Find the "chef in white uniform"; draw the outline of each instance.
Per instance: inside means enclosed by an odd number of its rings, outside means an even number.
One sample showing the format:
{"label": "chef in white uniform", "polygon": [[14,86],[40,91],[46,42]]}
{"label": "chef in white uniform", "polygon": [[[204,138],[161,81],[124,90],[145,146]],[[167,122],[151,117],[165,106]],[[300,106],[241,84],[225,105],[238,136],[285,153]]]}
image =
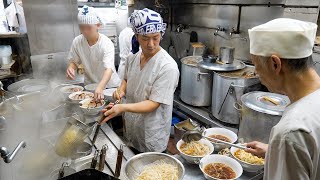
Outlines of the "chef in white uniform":
{"label": "chef in white uniform", "polygon": [[120,61],[118,70],[118,74],[121,80],[122,79],[123,79],[125,72],[125,64],[130,53],[131,53],[132,45],[131,40],[132,42],[132,38],[134,35],[134,33],[131,27],[132,27],[129,20],[128,25],[128,26],[121,31],[119,35],[119,51]]}
{"label": "chef in white uniform", "polygon": [[249,30],[250,44],[250,51],[254,65],[262,83],[271,91],[278,93],[287,95],[292,103],[286,109],[279,123],[273,127],[270,135],[269,144],[264,144],[260,142],[251,142],[247,144],[247,151],[266,158],[264,180],[320,180],[320,78],[314,69],[314,65],[312,59],[313,47],[316,35],[317,25],[313,23],[284,18],[280,18],[253,28]]}
{"label": "chef in white uniform", "polygon": [[116,72],[114,64],[114,46],[111,40],[106,36],[98,32],[98,28],[100,27],[100,20],[95,12],[94,8],[85,5],[79,12],[78,16],[79,28],[82,34],[76,37],[73,41],[69,54],[68,58],[70,63],[67,69],[67,77],[71,79],[75,79],[75,73],[79,65],[83,63],[85,74],[85,84],[98,83],[98,85],[95,91],[95,97],[100,99],[104,97],[103,91],[106,87],[108,88],[117,87],[120,85],[121,81]]}
{"label": "chef in white uniform", "polygon": [[[158,13],[148,9],[144,9],[133,12],[130,21],[133,27],[136,41],[133,45],[133,54],[128,57],[124,78],[118,92],[117,90],[114,94],[114,98],[119,99],[126,95],[126,104],[109,105],[113,108],[109,110],[104,110],[106,115],[105,122],[117,115],[124,112],[125,128],[125,136],[129,142],[129,146],[133,147],[136,152],[162,152],[166,150],[167,144],[169,139],[172,115],[173,102],[174,92],[178,84],[179,72],[176,62],[165,50],[160,47],[160,41],[165,31],[166,25]],[[140,44],[141,50],[138,49]]]}

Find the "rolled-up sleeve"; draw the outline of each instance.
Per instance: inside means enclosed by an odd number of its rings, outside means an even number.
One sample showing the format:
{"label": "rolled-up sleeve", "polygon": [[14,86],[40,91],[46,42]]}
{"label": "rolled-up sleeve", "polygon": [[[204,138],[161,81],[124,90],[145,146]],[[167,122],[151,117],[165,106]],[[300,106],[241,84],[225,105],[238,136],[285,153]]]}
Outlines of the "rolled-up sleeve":
{"label": "rolled-up sleeve", "polygon": [[73,63],[72,62],[76,64],[77,66],[81,63],[80,60],[79,53],[77,49],[77,44],[76,40],[77,39],[73,40],[68,56],[68,59],[69,63]]}
{"label": "rolled-up sleeve", "polygon": [[173,102],[174,92],[178,84],[179,76],[179,70],[175,67],[168,65],[171,67],[163,67],[163,71],[162,69],[159,74],[151,88],[151,93],[149,97],[149,100],[157,102],[162,104],[171,105]]}
{"label": "rolled-up sleeve", "polygon": [[103,49],[104,51],[103,60],[104,68],[109,68],[113,70],[115,57],[114,58],[115,54],[115,50],[112,42],[108,43]]}

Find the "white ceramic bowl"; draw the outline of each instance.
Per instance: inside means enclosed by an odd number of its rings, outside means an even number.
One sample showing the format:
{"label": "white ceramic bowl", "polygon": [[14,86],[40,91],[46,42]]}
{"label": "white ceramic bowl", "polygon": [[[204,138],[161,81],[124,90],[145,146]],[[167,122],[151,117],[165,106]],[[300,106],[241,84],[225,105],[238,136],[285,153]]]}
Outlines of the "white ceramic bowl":
{"label": "white ceramic bowl", "polygon": [[116,88],[108,88],[110,89],[106,89],[103,91],[105,98],[106,99],[110,101],[113,101],[113,97],[112,97],[114,92],[118,89]]}
{"label": "white ceramic bowl", "polygon": [[98,84],[94,83],[95,84],[89,84],[84,87],[86,91],[95,92],[96,87],[97,89]]}
{"label": "white ceramic bowl", "polygon": [[106,101],[102,100],[101,103],[102,101],[102,105],[98,107],[92,108],[87,108],[82,106],[83,103],[85,103],[85,101],[90,101],[93,99],[87,99],[80,101],[80,108],[83,112],[84,114],[89,115],[93,115],[91,116],[99,114],[103,109],[105,107]]}
{"label": "white ceramic bowl", "polygon": [[[238,138],[236,134],[232,131],[224,128],[209,128],[204,131],[202,135],[207,137],[211,135],[222,135],[228,137],[231,141],[231,143],[235,143],[236,142]],[[225,148],[230,148],[230,146],[219,143],[214,143],[212,142],[214,146],[215,150],[215,151],[219,151]]]}
{"label": "white ceramic bowl", "polygon": [[73,85],[67,85],[69,86],[65,86],[60,88],[60,92],[63,93],[64,97],[67,98],[68,98],[69,95],[73,93],[74,92],[68,92],[68,89],[73,88],[79,88],[81,92],[82,91],[85,89],[81,86]]}
{"label": "white ceramic bowl", "polygon": [[239,162],[242,166],[244,170],[244,171],[251,172],[256,172],[263,169],[264,167],[264,165],[257,165],[248,163],[241,160],[237,158],[234,154],[238,149],[239,148],[231,147],[230,151],[232,155],[233,158]]}
{"label": "white ceramic bowl", "polygon": [[233,179],[238,179],[242,174],[243,173],[243,169],[239,162],[227,156],[215,154],[212,155],[208,155],[201,159],[199,166],[204,175],[206,179],[211,180],[217,180],[219,179],[210,176],[205,173],[204,170],[205,166],[212,163],[222,163],[232,168],[236,174],[236,178]]}
{"label": "white ceramic bowl", "polygon": [[[82,100],[78,100],[74,99],[74,96],[78,94],[84,93],[91,96],[92,99],[94,96],[95,95],[91,92],[85,91],[78,91],[80,92],[75,92],[70,94],[68,97],[71,101],[77,102],[81,102],[80,101],[84,100],[83,98]],[[84,98],[87,99],[89,98]]]}
{"label": "white ceramic bowl", "polygon": [[[185,143],[182,139],[177,142],[176,147],[180,153],[180,154],[188,163],[195,164],[199,164],[200,160],[205,156],[206,156],[206,155],[202,156],[191,156],[184,153],[180,150],[181,145]],[[212,153],[214,152],[214,148],[212,144],[209,140],[203,139],[202,140],[201,138],[200,143],[207,145],[209,148],[209,153],[207,155],[213,154]]]}

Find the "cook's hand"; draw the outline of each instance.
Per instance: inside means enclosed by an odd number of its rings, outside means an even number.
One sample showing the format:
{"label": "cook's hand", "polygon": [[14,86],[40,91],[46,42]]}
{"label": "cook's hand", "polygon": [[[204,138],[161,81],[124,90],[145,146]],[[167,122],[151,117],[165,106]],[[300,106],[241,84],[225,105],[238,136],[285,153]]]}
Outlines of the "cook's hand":
{"label": "cook's hand", "polygon": [[246,150],[245,148],[245,151],[250,153],[259,157],[263,157],[264,158],[266,153],[268,149],[268,144],[265,144],[261,142],[255,141],[251,142],[250,142],[246,144],[247,148]]}
{"label": "cook's hand", "polygon": [[95,99],[100,99],[98,100],[103,99],[104,99],[103,88],[102,88],[98,86],[95,91],[94,96]]}
{"label": "cook's hand", "polygon": [[116,89],[118,90],[114,91],[113,95],[113,99],[115,100],[119,100],[126,95],[125,94],[123,91]]}
{"label": "cook's hand", "polygon": [[76,79],[75,78],[75,69],[69,66],[67,69],[66,75],[68,76],[66,77],[72,80]]}
{"label": "cook's hand", "polygon": [[122,104],[118,104],[114,105],[114,103],[110,103],[106,108],[102,110],[102,111],[106,117],[100,124],[102,124],[106,122],[115,117],[123,112]]}

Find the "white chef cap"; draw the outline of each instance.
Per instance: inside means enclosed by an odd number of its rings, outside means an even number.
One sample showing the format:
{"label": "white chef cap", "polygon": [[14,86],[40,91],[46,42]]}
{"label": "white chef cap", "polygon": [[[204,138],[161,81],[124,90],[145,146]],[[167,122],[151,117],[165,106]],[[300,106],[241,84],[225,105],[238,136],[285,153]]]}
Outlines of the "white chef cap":
{"label": "white chef cap", "polygon": [[86,5],[84,5],[82,9],[79,10],[78,17],[78,23],[81,24],[99,24],[100,22],[100,20],[93,7],[90,7]]}
{"label": "white chef cap", "polygon": [[312,51],[316,35],[317,28],[316,24],[310,22],[306,22],[287,18],[278,18],[270,21],[266,23],[255,27],[249,30],[250,46],[250,53],[254,55],[269,57],[273,55],[277,55],[281,58],[290,59],[296,59],[308,57],[314,52]]}

